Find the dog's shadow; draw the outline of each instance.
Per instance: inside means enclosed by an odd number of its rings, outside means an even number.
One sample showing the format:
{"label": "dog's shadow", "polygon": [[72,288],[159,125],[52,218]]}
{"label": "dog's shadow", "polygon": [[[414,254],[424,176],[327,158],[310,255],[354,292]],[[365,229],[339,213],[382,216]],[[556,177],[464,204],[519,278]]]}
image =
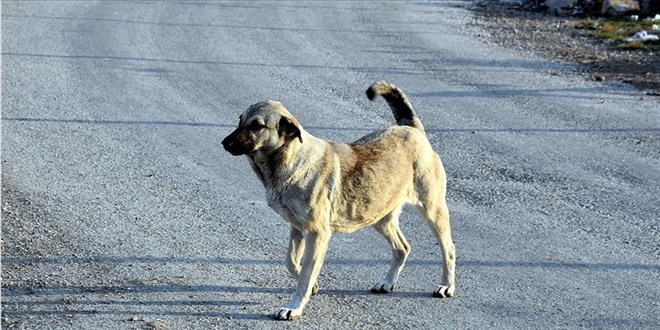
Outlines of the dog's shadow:
{"label": "dog's shadow", "polygon": [[[268,313],[252,312],[253,309],[268,310],[260,307],[263,303],[249,296],[256,294],[273,294],[287,296],[294,292],[296,288],[245,286],[188,285],[162,284],[155,284],[104,286],[59,286],[38,284],[36,285],[5,285],[2,290],[3,302],[3,314],[10,318],[49,316],[61,317],[103,315],[116,316],[134,322],[141,322],[152,317],[211,317],[238,320],[272,320],[272,314]],[[372,296],[398,298],[427,298],[431,296],[430,292],[401,291],[388,294],[374,294],[370,290],[356,289],[321,289],[317,296],[333,298],[342,296],[365,297]],[[188,298],[189,293],[214,294],[232,295],[230,299],[213,299],[206,296],[202,299]],[[158,296],[162,294],[175,294],[176,298],[143,299],[151,295]],[[133,299],[128,296],[143,297],[140,299]],[[179,299],[184,294],[187,299]]]}
{"label": "dog's shadow", "polygon": [[[325,290],[321,287],[318,293],[319,296],[328,296],[332,297],[339,296],[367,297],[371,297],[394,298],[399,299],[403,298],[410,299],[416,299],[429,298],[433,296],[431,291],[426,292],[414,291],[405,291],[403,290],[399,291],[395,290],[391,293],[374,293],[370,290],[356,289],[351,290],[341,289],[327,289]],[[294,290],[287,290],[287,292],[292,292],[293,294]]]}

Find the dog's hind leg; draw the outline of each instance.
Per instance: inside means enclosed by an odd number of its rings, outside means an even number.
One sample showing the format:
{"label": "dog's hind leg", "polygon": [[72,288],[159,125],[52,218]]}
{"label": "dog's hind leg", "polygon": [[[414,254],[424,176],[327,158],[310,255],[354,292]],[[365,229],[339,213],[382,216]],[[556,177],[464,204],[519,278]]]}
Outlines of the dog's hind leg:
{"label": "dog's hind leg", "polygon": [[455,292],[455,263],[456,255],[455,246],[452,240],[448,209],[443,197],[442,199],[433,201],[436,203],[429,203],[419,207],[418,208],[420,212],[425,218],[432,232],[440,245],[443,258],[443,269],[441,285],[434,293],[434,297],[445,298],[454,296]]}
{"label": "dog's hind leg", "polygon": [[[290,236],[288,249],[286,257],[286,266],[289,272],[297,281],[299,278],[301,268],[300,263],[305,243],[302,232],[295,228],[296,227],[291,226],[290,231]],[[318,283],[315,284],[312,290],[312,295],[316,295],[319,289]]]}
{"label": "dog's hind leg", "polygon": [[392,263],[386,277],[376,283],[371,290],[374,293],[389,293],[393,291],[401,271],[410,252],[410,247],[399,227],[399,215],[402,207],[398,207],[374,225],[375,229],[386,238],[391,247],[392,255]]}
{"label": "dog's hind leg", "polygon": [[436,158],[435,169],[435,175],[429,175],[420,177],[416,185],[418,190],[419,203],[416,208],[426,220],[432,232],[440,245],[443,259],[443,267],[442,280],[438,289],[433,292],[434,297],[445,298],[455,296],[455,273],[456,251],[451,234],[449,211],[445,200],[446,190],[446,186],[444,172],[438,158]]}
{"label": "dog's hind leg", "polygon": [[451,235],[448,210],[445,202],[443,200],[438,207],[432,210],[425,211],[428,225],[437,239],[442,251],[443,261],[443,271],[441,284],[433,294],[436,297],[442,298],[453,297],[455,293],[455,268],[456,250]]}

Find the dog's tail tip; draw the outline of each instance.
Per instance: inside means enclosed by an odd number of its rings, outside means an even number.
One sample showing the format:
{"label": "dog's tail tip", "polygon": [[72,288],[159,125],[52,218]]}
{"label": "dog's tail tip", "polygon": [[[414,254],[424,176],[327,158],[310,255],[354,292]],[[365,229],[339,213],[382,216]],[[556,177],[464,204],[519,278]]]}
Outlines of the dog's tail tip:
{"label": "dog's tail tip", "polygon": [[385,95],[391,93],[391,91],[395,89],[396,87],[390,83],[384,80],[380,80],[382,81],[378,81],[373,84],[367,89],[366,94],[369,100],[373,101],[377,96],[381,95]]}
{"label": "dog's tail tip", "polygon": [[372,101],[378,96],[378,95],[372,85],[366,90],[366,94],[369,100]]}
{"label": "dog's tail tip", "polygon": [[392,112],[398,125],[410,126],[418,129],[424,131],[422,123],[416,116],[412,106],[403,92],[396,86],[384,80],[376,82],[369,87],[366,92],[367,96],[370,100],[374,100],[379,95],[383,97],[389,105]]}

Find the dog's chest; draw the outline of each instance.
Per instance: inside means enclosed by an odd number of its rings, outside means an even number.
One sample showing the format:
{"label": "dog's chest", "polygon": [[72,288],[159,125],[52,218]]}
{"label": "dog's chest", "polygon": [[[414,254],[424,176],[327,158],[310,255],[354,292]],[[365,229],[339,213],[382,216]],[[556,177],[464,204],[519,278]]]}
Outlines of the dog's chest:
{"label": "dog's chest", "polygon": [[267,198],[268,206],[293,225],[304,223],[307,216],[307,211],[305,206],[303,202],[302,204],[300,196],[296,197],[289,197],[287,192],[279,192],[272,189],[267,189]]}

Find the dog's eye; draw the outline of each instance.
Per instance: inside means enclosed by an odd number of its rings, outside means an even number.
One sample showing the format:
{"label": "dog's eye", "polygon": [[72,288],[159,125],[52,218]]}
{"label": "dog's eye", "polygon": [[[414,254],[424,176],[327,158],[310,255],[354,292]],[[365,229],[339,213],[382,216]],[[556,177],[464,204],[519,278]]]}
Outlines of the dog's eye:
{"label": "dog's eye", "polygon": [[256,131],[266,128],[266,126],[262,124],[258,123],[260,122],[253,121],[248,127],[249,130]]}

